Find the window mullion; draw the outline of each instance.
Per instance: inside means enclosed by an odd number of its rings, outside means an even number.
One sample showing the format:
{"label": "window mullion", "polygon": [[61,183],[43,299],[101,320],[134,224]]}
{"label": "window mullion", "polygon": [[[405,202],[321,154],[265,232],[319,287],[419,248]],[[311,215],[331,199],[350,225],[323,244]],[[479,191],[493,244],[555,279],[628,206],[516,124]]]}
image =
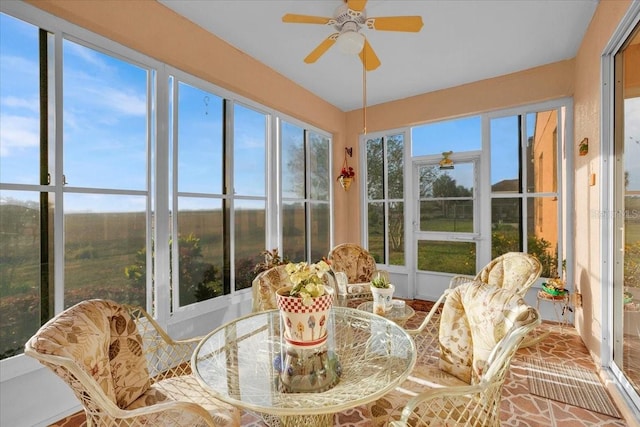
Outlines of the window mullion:
{"label": "window mullion", "polygon": [[[53,89],[48,93],[54,97],[49,103],[50,109],[53,105],[53,113],[49,116],[54,118],[49,130],[50,134],[54,136],[54,170],[51,179],[54,186],[54,224],[53,228],[54,242],[54,300],[55,314],[64,310],[65,279],[64,268],[64,227],[63,166],[63,151],[64,147],[63,130],[63,77],[62,73],[63,67],[63,35],[62,31],[56,31],[53,42],[53,53],[48,60],[52,60],[53,76],[49,75],[49,86],[53,81]],[[53,124],[53,130],[50,129]]]}
{"label": "window mullion", "polygon": [[[147,304],[162,326],[166,325],[173,309],[170,298],[172,278],[171,269],[170,245],[172,229],[176,229],[177,215],[170,216],[170,211],[177,212],[177,196],[171,197],[171,189],[176,189],[176,176],[169,171],[176,170],[175,163],[171,166],[169,152],[176,152],[176,135],[170,135],[171,128],[167,125],[172,114],[172,121],[176,124],[177,114],[175,103],[177,92],[177,85],[175,79],[170,78],[166,68],[162,67],[156,74],[155,125],[152,130],[155,134],[155,163],[153,167],[152,207],[154,214],[151,225],[153,230],[152,242],[146,247],[152,249],[147,251],[147,264],[152,273],[147,275],[147,296],[152,287],[153,299],[148,298]],[[173,126],[174,133],[177,127]],[[151,301],[156,302],[152,306]]]}

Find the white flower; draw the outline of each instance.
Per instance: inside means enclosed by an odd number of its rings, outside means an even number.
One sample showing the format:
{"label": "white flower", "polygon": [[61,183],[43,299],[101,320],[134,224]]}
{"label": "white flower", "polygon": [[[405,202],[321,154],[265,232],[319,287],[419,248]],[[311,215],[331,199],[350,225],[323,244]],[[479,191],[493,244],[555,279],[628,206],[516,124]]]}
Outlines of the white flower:
{"label": "white flower", "polygon": [[288,274],[293,286],[289,294],[291,296],[296,296],[302,298],[303,305],[308,306],[313,305],[313,298],[324,295],[325,291],[325,286],[323,277],[330,269],[329,265],[324,260],[314,264],[309,264],[305,262],[295,263],[291,263],[286,266],[285,270]]}

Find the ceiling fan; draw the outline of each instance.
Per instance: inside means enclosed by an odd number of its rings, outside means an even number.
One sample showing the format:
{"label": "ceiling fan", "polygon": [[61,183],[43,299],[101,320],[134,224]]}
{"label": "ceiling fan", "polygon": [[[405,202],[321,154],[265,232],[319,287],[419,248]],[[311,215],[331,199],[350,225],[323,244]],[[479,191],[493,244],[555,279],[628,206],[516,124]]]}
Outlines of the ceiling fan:
{"label": "ceiling fan", "polygon": [[379,59],[364,35],[359,30],[364,27],[368,29],[386,31],[419,32],[423,25],[422,16],[393,16],[368,18],[365,9],[367,0],[343,0],[346,2],[337,8],[333,18],[307,15],[285,14],[281,20],[286,23],[321,24],[333,26],[338,32],[331,34],[325,39],[303,60],[307,63],[314,63],[331,47],[337,43],[342,51],[349,53],[358,53],[366,71],[372,71],[379,67],[381,63]]}

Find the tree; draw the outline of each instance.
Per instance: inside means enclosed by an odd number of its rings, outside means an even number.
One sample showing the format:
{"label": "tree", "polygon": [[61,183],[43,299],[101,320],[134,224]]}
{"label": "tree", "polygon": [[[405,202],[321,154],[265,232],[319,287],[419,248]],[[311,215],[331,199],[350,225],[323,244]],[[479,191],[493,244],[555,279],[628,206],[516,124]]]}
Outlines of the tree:
{"label": "tree", "polygon": [[[212,264],[204,262],[200,245],[200,239],[192,234],[185,237],[179,237],[178,243],[179,251],[179,275],[177,287],[179,291],[181,305],[186,305],[218,296],[223,294],[223,284],[220,269]],[[125,276],[134,283],[134,288],[146,288],[146,247],[137,252],[135,264],[125,268]],[[173,251],[170,249],[170,265],[172,266]],[[176,290],[176,284],[172,284],[172,289]]]}

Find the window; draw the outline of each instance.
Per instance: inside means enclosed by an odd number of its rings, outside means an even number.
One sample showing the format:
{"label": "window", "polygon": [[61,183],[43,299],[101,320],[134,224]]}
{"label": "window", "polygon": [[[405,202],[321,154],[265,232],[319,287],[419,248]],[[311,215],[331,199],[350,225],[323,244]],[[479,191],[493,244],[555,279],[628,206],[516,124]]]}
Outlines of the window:
{"label": "window", "polygon": [[[254,265],[261,260],[261,251],[280,244],[300,258],[316,260],[327,254],[331,245],[330,136],[299,122],[275,138],[281,115],[201,80],[55,18],[47,19],[50,32],[1,12],[0,17],[0,249],[0,359],[21,353],[26,340],[48,319],[65,308],[88,298],[106,298],[163,310],[162,316],[197,302],[199,312],[224,305],[221,297],[251,287]],[[283,177],[292,178],[279,188],[279,158],[284,159]],[[268,221],[267,213],[281,221]]]}
{"label": "window", "polygon": [[304,261],[315,262],[326,256],[330,249],[330,228],[331,224],[330,197],[330,156],[331,142],[329,137],[282,120],[280,134],[281,148],[282,228],[283,255],[294,261]]}
{"label": "window", "polygon": [[46,44],[49,34],[42,32],[36,27],[0,13],[0,186],[0,282],[0,357],[5,358],[21,353],[25,342],[49,316],[52,309],[47,298],[49,274],[48,259],[41,258],[43,245],[47,246],[48,193],[45,186],[40,187],[41,178],[40,165],[40,147],[47,135],[41,136],[39,98],[39,37]]}
{"label": "window", "polygon": [[509,251],[523,251],[535,255],[543,264],[543,277],[552,277],[562,275],[559,243],[560,239],[559,216],[558,144],[559,110],[555,109],[490,119],[491,177],[492,259]]}
{"label": "window", "polygon": [[[413,183],[417,186],[418,204],[415,231],[417,243],[416,264],[418,272],[461,274],[474,274],[476,270],[477,242],[472,239],[479,234],[478,219],[478,171],[479,151],[482,145],[482,123],[480,115],[426,124],[412,128],[412,138],[411,143],[414,167],[418,169]],[[440,162],[445,158],[444,152],[452,163],[443,169]],[[424,279],[426,284],[431,279]],[[453,162],[452,155],[457,156]]]}
{"label": "window", "polygon": [[[564,101],[560,100],[508,112],[498,112],[421,125],[402,131],[368,135],[363,139],[366,165],[366,217],[365,232],[369,250],[380,264],[405,265],[404,246],[416,251],[411,257],[417,279],[415,288],[427,296],[429,281],[440,280],[447,274],[473,274],[491,259],[510,251],[523,251],[537,256],[543,264],[543,277],[563,275],[564,256],[561,193],[564,184],[561,172],[566,160],[561,158],[565,111]],[[454,163],[454,169],[440,168],[444,152]],[[404,172],[411,171],[411,194],[406,193]],[[411,151],[411,168],[404,164],[404,151]],[[411,131],[410,147],[405,147],[404,134]],[[407,220],[412,222],[412,229],[407,232],[404,228]],[[411,239],[411,245],[403,244],[406,238]]]}
{"label": "window", "polygon": [[146,306],[146,283],[127,274],[133,266],[146,270],[147,260],[137,255],[147,247],[149,195],[149,163],[152,141],[149,129],[149,115],[153,86],[154,74],[151,70],[69,40],[63,40],[63,132],[62,147],[63,159],[62,180],[56,188],[63,191],[65,308],[89,298],[104,298]]}
{"label": "window", "polygon": [[444,152],[452,150],[458,152],[480,150],[482,145],[481,132],[481,116],[473,116],[471,117],[432,123],[411,128],[412,152],[412,157],[436,154],[439,155]]}
{"label": "window", "polygon": [[233,200],[234,230],[234,255],[233,259],[234,267],[234,282],[236,290],[250,288],[254,277],[253,269],[256,264],[264,259],[260,254],[266,247],[266,218],[267,186],[266,180],[268,129],[269,115],[235,103],[233,115],[233,192],[229,195]]}
{"label": "window", "polygon": [[[177,115],[173,118],[176,137],[174,150],[177,187],[174,228],[178,237],[172,240],[172,253],[180,253],[179,258],[172,260],[176,273],[172,278],[172,283],[179,283],[179,307],[230,293],[233,284],[236,290],[250,287],[253,277],[252,270],[265,246],[266,230],[265,214],[266,192],[266,150],[268,115],[236,103],[176,79],[177,85]],[[230,117],[233,124],[233,132],[228,134],[225,129],[225,117]]]}
{"label": "window", "polygon": [[613,270],[612,285],[606,280],[607,288],[612,286],[613,297],[609,302],[613,317],[613,339],[608,344],[612,346],[613,362],[625,378],[620,382],[637,404],[640,400],[640,372],[637,368],[640,361],[639,345],[640,341],[640,166],[638,162],[640,158],[640,69],[637,65],[640,60],[640,24],[636,18],[635,26],[614,57],[615,79],[611,79],[614,84],[613,152],[616,162],[612,162],[613,172],[612,192],[613,210],[608,217],[600,214],[600,220],[613,223],[612,262]]}
{"label": "window", "polygon": [[[27,338],[57,311],[89,298],[107,298],[126,303],[146,305],[149,290],[145,279],[149,264],[145,250],[150,241],[149,204],[149,158],[153,142],[149,130],[149,115],[154,73],[149,69],[66,38],[61,40],[61,52],[54,49],[54,36],[50,33],[1,13],[2,39],[0,49],[3,67],[0,88],[2,106],[1,121],[1,231],[0,249],[3,260],[1,269],[3,326],[0,341],[0,353],[5,357],[20,353]],[[53,63],[62,61],[62,91],[56,91]],[[56,295],[62,295],[63,307],[55,307]],[[56,102],[55,93],[61,93],[61,104]],[[56,105],[64,105],[64,110],[56,111]]]}
{"label": "window", "polygon": [[365,141],[366,162],[367,226],[366,233],[369,251],[379,264],[405,265],[405,241],[404,228],[405,212],[404,189],[404,133],[390,135],[369,137]]}
{"label": "window", "polygon": [[225,275],[225,259],[228,264],[228,254],[225,250],[225,234],[229,224],[225,224],[224,206],[227,201],[223,198],[225,185],[224,168],[224,99],[198,87],[173,79],[176,105],[173,117],[174,149],[175,156],[173,161],[177,191],[173,199],[175,215],[173,219],[174,232],[171,239],[172,287],[179,289],[177,301],[173,301],[174,309],[229,293],[229,277]]}

